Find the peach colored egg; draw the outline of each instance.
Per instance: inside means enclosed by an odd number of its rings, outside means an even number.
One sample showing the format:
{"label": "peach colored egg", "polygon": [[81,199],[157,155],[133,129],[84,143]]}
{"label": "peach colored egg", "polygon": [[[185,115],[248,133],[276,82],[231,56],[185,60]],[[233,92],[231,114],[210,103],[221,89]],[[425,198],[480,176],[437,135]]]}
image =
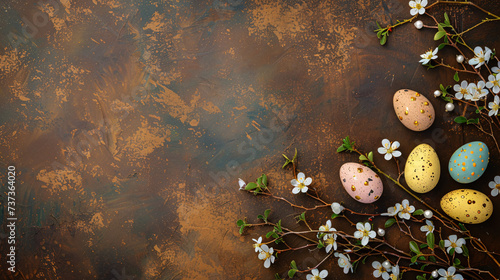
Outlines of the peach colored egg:
{"label": "peach colored egg", "polygon": [[347,193],[356,200],[363,203],[372,203],[378,200],[381,196],[383,192],[383,185],[381,180],[377,174],[369,168],[363,165],[356,163],[346,163],[341,166],[339,174],[343,186]]}
{"label": "peach colored egg", "polygon": [[407,89],[401,89],[394,94],[393,101],[394,110],[398,118],[402,123],[405,126],[409,129],[415,131],[422,131],[428,128],[433,124],[435,117],[435,112],[433,106],[425,96],[415,91]]}

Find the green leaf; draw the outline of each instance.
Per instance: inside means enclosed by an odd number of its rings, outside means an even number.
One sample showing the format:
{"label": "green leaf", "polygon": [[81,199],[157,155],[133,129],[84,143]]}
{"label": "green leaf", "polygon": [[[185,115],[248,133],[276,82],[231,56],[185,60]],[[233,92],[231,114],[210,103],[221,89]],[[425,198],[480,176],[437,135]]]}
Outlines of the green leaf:
{"label": "green leaf", "polygon": [[458,71],[456,72],[455,73],[453,79],[456,81],[454,82],[458,82],[460,79],[459,78]]}
{"label": "green leaf", "polygon": [[262,184],[265,188],[267,185],[267,175],[266,174],[262,174]]}
{"label": "green leaf", "polygon": [[453,255],[455,253],[455,249],[453,248],[451,248],[449,252],[449,255]]}
{"label": "green leaf", "polygon": [[444,14],[444,23],[448,25],[451,25],[450,20],[446,12]]}
{"label": "green leaf", "polygon": [[428,246],[428,244],[423,243],[418,246],[422,249],[429,247]]}
{"label": "green leaf", "polygon": [[370,255],[368,255],[364,257],[361,262],[363,263],[361,264],[365,264],[367,259],[369,256]]}
{"label": "green leaf", "polygon": [[445,32],[444,27],[443,29],[443,25],[444,24],[440,23],[438,25],[438,31],[441,32]]}
{"label": "green leaf", "polygon": [[299,217],[300,220],[305,221],[306,220],[305,217],[306,212],[305,212],[301,213],[301,215]]}
{"label": "green leaf", "polygon": [[467,230],[463,223],[460,223],[458,224],[462,231],[467,231]]}
{"label": "green leaf", "polygon": [[418,255],[416,255],[411,258],[411,263],[415,263],[417,261]]}
{"label": "green leaf", "polygon": [[295,261],[293,260],[292,259],[290,266],[292,267],[290,268],[297,269],[298,269]]}
{"label": "green leaf", "polygon": [[333,213],[331,217],[333,219],[337,218],[337,217],[341,215]]}
{"label": "green leaf", "polygon": [[479,112],[485,108],[486,107],[482,106],[479,106],[478,109],[476,109],[475,113],[477,114],[481,113]]}
{"label": "green leaf", "polygon": [[444,37],[444,42],[445,44],[449,44],[448,37],[446,37],[448,36]]}
{"label": "green leaf", "polygon": [[387,36],[385,33],[380,40],[380,45],[385,45],[387,41]]}
{"label": "green leaf", "polygon": [[266,234],[266,238],[270,238],[273,234],[276,234],[272,231],[271,231]]}
{"label": "green leaf", "polygon": [[462,245],[462,248],[464,257],[469,257],[469,251],[467,247],[465,246],[467,245]]}
{"label": "green leaf", "polygon": [[444,244],[444,240],[440,240],[439,242],[439,246],[443,251],[445,249]]}
{"label": "green leaf", "polygon": [[433,233],[431,232],[430,234],[429,232],[426,238],[427,240],[427,244],[431,250],[433,250],[435,245],[435,237]]}
{"label": "green leaf", "polygon": [[293,278],[295,274],[297,271],[296,269],[290,269],[288,272],[288,276],[291,278]]}
{"label": "green leaf", "polygon": [[238,220],[237,222],[237,226],[240,227],[243,225],[245,225],[245,222],[242,220]]}
{"label": "green leaf", "polygon": [[277,229],[277,232],[282,232],[281,224],[281,220],[280,219],[277,223],[275,228]]}
{"label": "green leaf", "polygon": [[252,190],[257,188],[258,186],[256,183],[252,182],[248,183],[245,187],[245,190]]}
{"label": "green leaf", "polygon": [[359,160],[363,161],[367,161],[369,159],[364,155],[360,155],[359,158]]}
{"label": "green leaf", "polygon": [[293,158],[292,161],[293,162],[296,160],[298,153],[297,149],[295,147],[295,153]]}
{"label": "green leaf", "polygon": [[440,83],[440,88],[443,93],[445,90],[444,86],[441,84]]}
{"label": "green leaf", "polygon": [[420,252],[420,251],[419,247],[415,241],[410,241],[409,244],[410,250],[416,254],[419,254]]}
{"label": "green leaf", "polygon": [[421,209],[418,209],[414,211],[412,215],[414,216],[421,215],[425,212]]}
{"label": "green leaf", "polygon": [[438,46],[438,50],[440,50],[444,48],[447,44],[446,43],[442,43]]}
{"label": "green leaf", "polygon": [[368,154],[368,159],[373,162],[373,153],[371,150]]}
{"label": "green leaf", "polygon": [[435,263],[437,261],[435,257],[431,255],[430,257],[429,255],[429,260]]}
{"label": "green leaf", "polygon": [[275,276],[275,280],[283,280],[279,274],[280,273],[276,273]]}
{"label": "green leaf", "polygon": [[337,153],[343,152],[344,151],[348,149],[343,145],[342,145],[337,149]]}
{"label": "green leaf", "polygon": [[240,235],[243,234],[244,228],[245,230],[245,225],[243,225],[241,226],[239,231]]}
{"label": "green leaf", "polygon": [[264,216],[262,215],[258,215],[257,218],[260,219],[265,220]]}
{"label": "green leaf", "polygon": [[454,119],[455,122],[460,124],[468,122],[467,121],[467,119],[466,118],[462,116],[459,116]]}
{"label": "green leaf", "polygon": [[326,246],[324,244],[320,239],[319,242],[317,246],[318,249],[324,248]]}
{"label": "green leaf", "polygon": [[454,266],[459,266],[461,263],[460,259],[456,258],[455,258],[453,262]]}
{"label": "green leaf", "polygon": [[383,29],[382,28],[378,22],[376,20],[376,23],[379,29]]}
{"label": "green leaf", "polygon": [[281,155],[288,161],[290,161],[286,155],[284,154]]}
{"label": "green leaf", "polygon": [[478,124],[479,122],[479,118],[474,118],[476,119],[469,119],[467,120],[467,124]]}
{"label": "green leaf", "polygon": [[420,269],[420,270],[424,271],[425,269],[429,264],[425,264],[421,266]]}
{"label": "green leaf", "polygon": [[268,218],[271,211],[271,209],[267,209],[266,211],[265,209],[264,216],[266,220]]}
{"label": "green leaf", "polygon": [[419,280],[425,280],[427,279],[419,275],[417,275],[416,279]]}
{"label": "green leaf", "polygon": [[381,35],[384,30],[382,29],[383,30],[379,30],[377,33],[377,38],[380,39],[381,37]]}
{"label": "green leaf", "polygon": [[419,259],[417,260],[425,261],[426,260],[425,256],[421,256],[417,258]]}
{"label": "green leaf", "polygon": [[446,32],[444,31],[439,31],[435,34],[434,39],[435,40],[437,40],[435,41],[439,40],[446,35]]}
{"label": "green leaf", "polygon": [[396,223],[396,219],[392,218],[389,218],[385,223],[385,228],[389,228],[391,226],[395,223]]}

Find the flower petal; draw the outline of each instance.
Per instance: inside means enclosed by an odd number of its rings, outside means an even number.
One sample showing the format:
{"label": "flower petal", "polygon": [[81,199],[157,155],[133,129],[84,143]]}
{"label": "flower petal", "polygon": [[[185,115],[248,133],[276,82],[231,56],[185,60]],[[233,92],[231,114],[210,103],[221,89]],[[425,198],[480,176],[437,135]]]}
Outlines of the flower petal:
{"label": "flower petal", "polygon": [[492,196],[495,197],[499,194],[499,190],[495,188],[495,189],[492,190],[491,193]]}
{"label": "flower petal", "polygon": [[328,271],[326,270],[322,270],[319,274],[320,277],[322,278],[326,278],[328,275]]}
{"label": "flower petal", "polygon": [[388,153],[384,155],[384,159],[387,160],[387,161],[392,159],[392,154],[390,153]]}
{"label": "flower petal", "polygon": [[495,176],[494,178],[494,182],[498,184],[500,184],[500,176]]}
{"label": "flower petal", "polygon": [[422,0],[421,2],[421,6],[425,7],[427,5],[428,1],[426,0]]}
{"label": "flower petal", "polygon": [[363,224],[360,222],[356,224],[356,226],[357,230],[362,231],[365,229]]}
{"label": "flower petal", "polygon": [[299,174],[298,172],[297,179],[299,182],[303,182],[305,179],[305,174],[302,172],[300,172]]}
{"label": "flower petal", "polygon": [[300,188],[296,187],[292,190],[293,195],[294,194],[298,194],[300,192]]}
{"label": "flower petal", "polygon": [[306,186],[307,187],[303,187],[301,191],[303,192],[301,193],[306,193],[308,191],[308,187]]}
{"label": "flower petal", "polygon": [[391,144],[389,140],[387,139],[383,139],[382,142],[383,147],[386,147],[384,148],[389,149]]}
{"label": "flower petal", "polygon": [[378,270],[381,266],[381,263],[377,261],[373,261],[375,262],[372,262],[372,266],[373,268]]}
{"label": "flower petal", "polygon": [[392,154],[394,157],[399,157],[403,154],[399,151],[393,151]]}
{"label": "flower petal", "polygon": [[312,178],[309,177],[305,179],[303,183],[305,183],[303,184],[307,186],[310,185],[312,182]]}
{"label": "flower petal", "polygon": [[391,146],[392,149],[394,150],[400,147],[400,143],[398,141],[394,141]]}
{"label": "flower petal", "polygon": [[291,185],[295,187],[296,187],[300,184],[299,183],[296,179],[292,179],[291,181]]}
{"label": "flower petal", "polygon": [[378,153],[382,154],[386,154],[387,153],[387,149],[383,147],[380,147],[377,149]]}

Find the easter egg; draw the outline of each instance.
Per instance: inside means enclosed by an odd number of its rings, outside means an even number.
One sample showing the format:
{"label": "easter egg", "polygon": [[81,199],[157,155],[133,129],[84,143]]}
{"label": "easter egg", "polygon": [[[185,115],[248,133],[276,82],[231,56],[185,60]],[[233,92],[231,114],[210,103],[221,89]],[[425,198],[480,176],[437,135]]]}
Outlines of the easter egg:
{"label": "easter egg", "polygon": [[363,203],[371,203],[378,200],[381,196],[383,191],[383,185],[381,180],[375,172],[366,166],[356,163],[344,163],[340,169],[340,177],[343,186],[349,195],[356,200]]}
{"label": "easter egg", "polygon": [[452,155],[449,162],[448,169],[452,178],[459,183],[470,183],[475,181],[484,173],[489,161],[489,149],[483,142],[475,141],[463,145],[456,150]]}
{"label": "easter egg", "polygon": [[406,162],[404,174],[407,185],[414,191],[418,193],[425,193],[431,191],[438,183],[440,176],[440,162],[437,154],[431,146],[427,144],[420,144],[411,151]]}
{"label": "easter egg", "polygon": [[401,89],[394,94],[393,101],[393,107],[398,118],[404,126],[413,131],[422,131],[428,128],[433,124],[435,117],[435,112],[433,106],[426,97],[415,91],[407,89]]}
{"label": "easter egg", "polygon": [[449,192],[443,197],[440,203],[441,207],[446,214],[460,222],[471,224],[476,224],[484,222],[492,215],[493,209],[493,205],[489,198],[484,194],[478,191],[470,189],[460,189]]}

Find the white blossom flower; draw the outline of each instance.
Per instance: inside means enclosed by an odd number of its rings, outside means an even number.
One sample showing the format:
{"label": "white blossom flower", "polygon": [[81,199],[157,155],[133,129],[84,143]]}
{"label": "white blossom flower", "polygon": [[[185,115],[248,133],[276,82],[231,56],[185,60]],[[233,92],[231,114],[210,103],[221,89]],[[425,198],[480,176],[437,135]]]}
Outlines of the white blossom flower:
{"label": "white blossom flower", "polygon": [[385,154],[383,159],[390,160],[394,157],[392,156],[397,157],[401,156],[401,152],[396,150],[396,149],[400,147],[400,143],[397,141],[392,142],[392,143],[387,139],[383,139],[382,142],[383,147],[378,147],[378,152],[381,154]]}
{"label": "white blossom flower", "polygon": [[[337,237],[337,234],[327,234],[322,238],[324,239],[324,243],[327,245],[325,249],[327,254],[328,253],[331,251],[332,248],[335,252],[337,249],[337,245],[336,241]],[[337,231],[334,229],[333,229],[333,230]]]}
{"label": "white blossom flower", "polygon": [[463,279],[462,275],[458,274],[455,274],[456,270],[456,268],[452,266],[447,269],[447,272],[444,268],[443,270],[442,268],[438,270],[438,274],[442,277],[439,278],[439,280],[463,280]]}
{"label": "white blossom flower", "polygon": [[397,280],[399,279],[400,269],[399,271],[399,266],[397,265],[392,267],[392,273],[390,275],[389,279],[393,280]]}
{"label": "white blossom flower", "polygon": [[322,270],[320,273],[318,269],[312,269],[311,273],[313,274],[308,274],[306,277],[307,280],[324,280],[328,275],[328,271],[326,270]]}
{"label": "white blossom flower", "polygon": [[484,88],[485,84],[484,81],[479,81],[477,85],[474,83],[470,83],[467,88],[468,92],[465,96],[464,96],[466,100],[474,101],[478,101],[484,97],[488,95],[488,90]]}
{"label": "white blossom flower", "polygon": [[486,46],[484,52],[483,49],[480,47],[478,46],[474,48],[475,57],[469,60],[469,64],[472,65],[476,65],[475,68],[478,68],[489,61],[492,51],[487,47]]}
{"label": "white blossom flower", "polygon": [[415,0],[409,2],[409,6],[413,9],[410,10],[410,14],[414,17],[417,13],[421,15],[425,13],[425,7],[427,4],[427,0]]}
{"label": "white blossom flower", "polygon": [[350,257],[348,254],[347,256],[341,253],[336,252],[334,255],[334,256],[339,258],[338,261],[338,263],[339,267],[343,268],[343,272],[346,274],[348,274],[350,269],[352,273],[353,272],[353,268],[351,263],[350,261]]}
{"label": "white blossom flower", "polygon": [[433,50],[431,49],[425,53],[421,55],[420,55],[422,59],[419,62],[423,64],[423,65],[427,64],[432,60],[438,58],[437,54],[438,50],[438,48],[436,48]]}
{"label": "white blossom flower", "polygon": [[399,218],[409,220],[411,217],[411,212],[412,214],[415,210],[415,207],[409,204],[409,201],[406,199],[402,201],[402,207],[401,211],[398,214]]}
{"label": "white blossom flower", "polygon": [[496,94],[500,92],[500,74],[498,75],[496,75],[496,77],[493,75],[489,75],[488,78],[488,82],[486,83],[486,87],[492,89],[492,91]]}
{"label": "white blossom flower", "polygon": [[455,84],[453,88],[453,91],[454,89],[456,93],[455,96],[458,99],[462,99],[464,95],[468,94],[468,89],[467,91],[468,86],[468,82],[464,80],[460,83],[462,84]]}
{"label": "white blossom flower", "polygon": [[303,172],[299,172],[297,176],[297,179],[295,179],[291,180],[291,183],[294,188],[292,191],[293,194],[298,194],[299,192],[306,193],[308,190],[308,186],[312,183],[312,179],[310,177],[306,178],[304,173]]}
{"label": "white blossom flower", "polygon": [[383,216],[394,216],[398,214],[402,209],[402,205],[400,203],[396,203],[396,205],[392,207],[389,207],[387,211],[389,212],[385,213],[380,214]]}
{"label": "white blossom flower", "polygon": [[257,239],[251,239],[256,243],[252,245],[254,246],[255,249],[255,252],[260,252],[263,250],[261,249],[262,243],[262,236],[261,236]]}
{"label": "white blossom flower", "polygon": [[488,105],[489,108],[491,109],[488,114],[490,116],[497,115],[500,108],[500,97],[497,95],[495,95],[494,100],[494,102],[490,102]]}
{"label": "white blossom flower", "polygon": [[275,256],[273,255],[274,251],[275,250],[271,247],[270,249],[267,245],[264,244],[260,246],[261,248],[261,250],[258,256],[259,259],[264,261],[264,266],[265,268],[269,268],[271,264],[272,262],[273,264],[275,260]]}
{"label": "white blossom flower", "polygon": [[389,273],[391,270],[391,268],[387,269],[384,267],[383,267],[381,263],[377,261],[373,261],[375,262],[372,262],[372,267],[376,270],[374,270],[373,275],[375,278],[379,278],[381,275],[383,279],[389,279]]}
{"label": "white blossom flower", "polygon": [[319,233],[324,233],[329,231],[333,231],[332,225],[330,220],[327,220],[326,224],[319,227],[319,231],[322,231]]}
{"label": "white blossom flower", "polygon": [[243,180],[239,178],[239,182],[238,180],[239,186],[240,187],[239,190],[242,191],[240,190],[245,190],[246,184],[244,180],[243,182]]}
{"label": "white blossom flower", "polygon": [[337,214],[337,215],[341,213],[345,208],[340,204],[336,202],[333,202],[331,206],[333,213]]}
{"label": "white blossom flower", "polygon": [[435,227],[434,226],[432,222],[433,221],[427,220],[426,221],[426,225],[421,226],[420,230],[423,232],[426,232],[426,236],[430,233],[432,233],[433,232]]}
{"label": "white blossom flower", "polygon": [[466,100],[474,101],[478,101],[484,97],[488,95],[488,90],[484,88],[485,86],[485,82],[483,81],[479,81],[477,85],[474,83],[470,83],[468,86],[468,94],[464,95]]}
{"label": "white blossom flower", "polygon": [[376,236],[376,232],[371,230],[371,226],[368,222],[363,225],[363,223],[359,222],[356,226],[357,230],[354,234],[354,238],[362,239],[361,242],[362,245],[365,246],[369,243],[369,239],[371,238],[375,238]]}
{"label": "white blossom flower", "polygon": [[498,73],[496,74],[500,73],[500,60],[498,63],[498,67],[496,66],[491,68],[491,71],[494,73]]}
{"label": "white blossom flower", "polygon": [[[489,187],[492,189],[491,194],[494,198],[495,197],[499,194],[500,186],[500,176],[495,176],[494,179],[494,181],[490,181],[489,183]],[[496,97],[498,97],[497,95]]]}
{"label": "white blossom flower", "polygon": [[452,248],[453,248],[457,254],[461,254],[463,251],[461,247],[466,243],[465,239],[463,238],[461,238],[457,239],[457,235],[450,235],[447,240],[444,241],[444,246],[448,249],[446,249],[449,254]]}

